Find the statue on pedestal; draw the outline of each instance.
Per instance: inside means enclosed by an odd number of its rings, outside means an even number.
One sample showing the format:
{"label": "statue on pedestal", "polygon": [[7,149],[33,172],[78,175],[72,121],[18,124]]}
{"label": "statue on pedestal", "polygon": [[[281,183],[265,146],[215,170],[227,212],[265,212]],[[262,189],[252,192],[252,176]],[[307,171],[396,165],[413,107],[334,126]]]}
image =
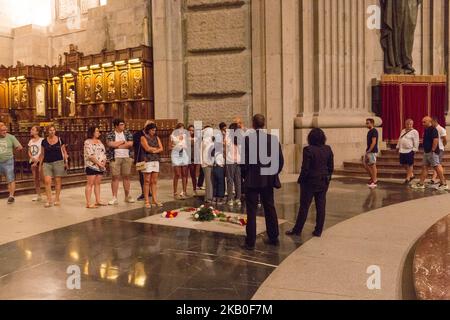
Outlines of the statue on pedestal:
{"label": "statue on pedestal", "polygon": [[70,105],[70,110],[69,117],[75,117],[76,113],[76,107],[75,92],[75,88],[72,84],[69,89],[69,95],[66,99],[69,101]]}
{"label": "statue on pedestal", "polygon": [[417,19],[419,10],[422,0],[380,0],[382,8],[382,20],[381,41],[384,52],[384,61],[385,73],[390,74],[414,74],[412,54],[414,42],[415,31],[417,23]]}

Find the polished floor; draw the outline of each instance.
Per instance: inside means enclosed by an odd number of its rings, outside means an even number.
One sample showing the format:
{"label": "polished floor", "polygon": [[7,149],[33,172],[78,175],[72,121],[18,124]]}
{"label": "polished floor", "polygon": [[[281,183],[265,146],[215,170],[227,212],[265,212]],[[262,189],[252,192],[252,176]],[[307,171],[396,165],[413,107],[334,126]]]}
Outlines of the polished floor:
{"label": "polished floor", "polygon": [[[262,236],[258,238],[256,252],[245,252],[238,247],[243,241],[243,237],[185,229],[144,224],[135,221],[159,212],[138,209],[101,218],[66,227],[9,243],[0,246],[0,299],[173,299],[177,300],[204,299],[250,299],[262,283],[283,260],[311,237],[315,216],[313,207],[306,229],[302,238],[292,238],[281,235],[279,247],[269,247],[264,244]],[[328,197],[327,228],[362,213],[393,204],[438,194],[434,191],[414,191],[394,182],[385,182],[376,190],[368,190],[361,179],[341,178],[333,181]],[[280,217],[290,221],[281,227],[281,233],[292,227],[299,204],[297,184],[284,184],[276,196],[276,205]],[[70,290],[67,286],[68,275],[66,270],[71,266],[78,266],[81,271],[81,290]],[[193,199],[182,202],[175,201],[166,204],[164,210],[200,205],[202,199]]]}

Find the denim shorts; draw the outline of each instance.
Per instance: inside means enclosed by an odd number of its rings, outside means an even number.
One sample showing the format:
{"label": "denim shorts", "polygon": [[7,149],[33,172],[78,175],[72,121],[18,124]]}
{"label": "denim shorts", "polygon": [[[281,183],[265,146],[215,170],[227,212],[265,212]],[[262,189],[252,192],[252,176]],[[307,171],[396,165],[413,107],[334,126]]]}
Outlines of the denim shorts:
{"label": "denim shorts", "polygon": [[424,156],[423,161],[423,165],[427,167],[432,167],[434,168],[440,165],[441,163],[439,154],[435,153],[436,152],[432,152],[430,153],[425,153]]}
{"label": "denim shorts", "polygon": [[11,159],[4,162],[0,162],[0,175],[5,175],[6,177],[7,183],[11,183],[15,181],[14,163],[14,159]]}
{"label": "denim shorts", "polygon": [[50,163],[45,163],[43,164],[43,168],[44,176],[46,177],[50,177],[54,178],[58,177],[64,177],[68,174],[67,173],[65,169],[65,163],[63,159],[62,161],[58,161]]}
{"label": "denim shorts", "polygon": [[377,161],[377,158],[378,154],[374,153],[367,153],[365,157],[365,161],[367,165],[372,166],[372,165],[376,165]]}

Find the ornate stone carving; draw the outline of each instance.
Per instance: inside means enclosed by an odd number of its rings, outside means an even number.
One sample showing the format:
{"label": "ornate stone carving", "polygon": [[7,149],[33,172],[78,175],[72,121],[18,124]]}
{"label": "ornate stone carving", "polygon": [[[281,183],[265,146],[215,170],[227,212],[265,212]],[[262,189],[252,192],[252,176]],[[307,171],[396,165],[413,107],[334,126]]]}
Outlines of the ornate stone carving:
{"label": "ornate stone carving", "polygon": [[21,96],[21,103],[24,105],[26,105],[28,101],[28,87],[27,83],[23,83],[22,85]]}
{"label": "ornate stone carving", "polygon": [[85,102],[90,102],[91,100],[91,78],[89,77],[85,77],[84,80],[84,98]]}
{"label": "ornate stone carving", "polygon": [[143,94],[142,75],[141,71],[139,70],[134,72],[134,97],[137,98],[142,98]]}
{"label": "ornate stone carving", "polygon": [[46,110],[45,91],[45,86],[42,84],[38,84],[40,85],[37,85],[35,90],[36,94],[36,115],[41,116],[45,116],[46,114]]}
{"label": "ornate stone carving", "polygon": [[102,101],[103,99],[103,90],[102,77],[100,76],[99,75],[96,79],[95,93],[96,101]]}
{"label": "ornate stone carving", "polygon": [[116,95],[115,82],[114,78],[114,74],[110,74],[108,77],[108,99],[110,100],[114,100]]}
{"label": "ornate stone carving", "polygon": [[128,76],[128,72],[123,72],[121,75],[121,95],[122,99],[127,99],[129,96],[129,87]]}

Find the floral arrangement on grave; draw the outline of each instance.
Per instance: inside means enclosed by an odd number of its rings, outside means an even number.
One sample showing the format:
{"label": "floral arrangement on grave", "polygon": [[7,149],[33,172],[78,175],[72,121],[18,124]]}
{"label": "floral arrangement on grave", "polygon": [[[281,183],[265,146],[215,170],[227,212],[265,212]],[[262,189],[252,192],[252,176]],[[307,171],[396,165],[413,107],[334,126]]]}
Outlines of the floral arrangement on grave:
{"label": "floral arrangement on grave", "polygon": [[220,213],[220,211],[216,210],[212,207],[206,207],[203,205],[197,209],[196,210],[196,211],[192,213],[193,219],[196,221],[204,222],[208,222],[212,221],[216,219]]}
{"label": "floral arrangement on grave", "polygon": [[174,219],[174,218],[178,217],[179,212],[177,211],[167,211],[163,212],[161,216],[164,218],[170,219]]}
{"label": "floral arrangement on grave", "polygon": [[189,210],[185,210],[185,212],[192,212],[193,220],[203,222],[208,222],[212,221],[217,220],[224,222],[235,224],[242,226],[247,226],[247,219],[245,218],[235,216],[233,217],[226,214],[217,210],[212,207],[201,206],[199,209],[191,208],[187,209]]}

